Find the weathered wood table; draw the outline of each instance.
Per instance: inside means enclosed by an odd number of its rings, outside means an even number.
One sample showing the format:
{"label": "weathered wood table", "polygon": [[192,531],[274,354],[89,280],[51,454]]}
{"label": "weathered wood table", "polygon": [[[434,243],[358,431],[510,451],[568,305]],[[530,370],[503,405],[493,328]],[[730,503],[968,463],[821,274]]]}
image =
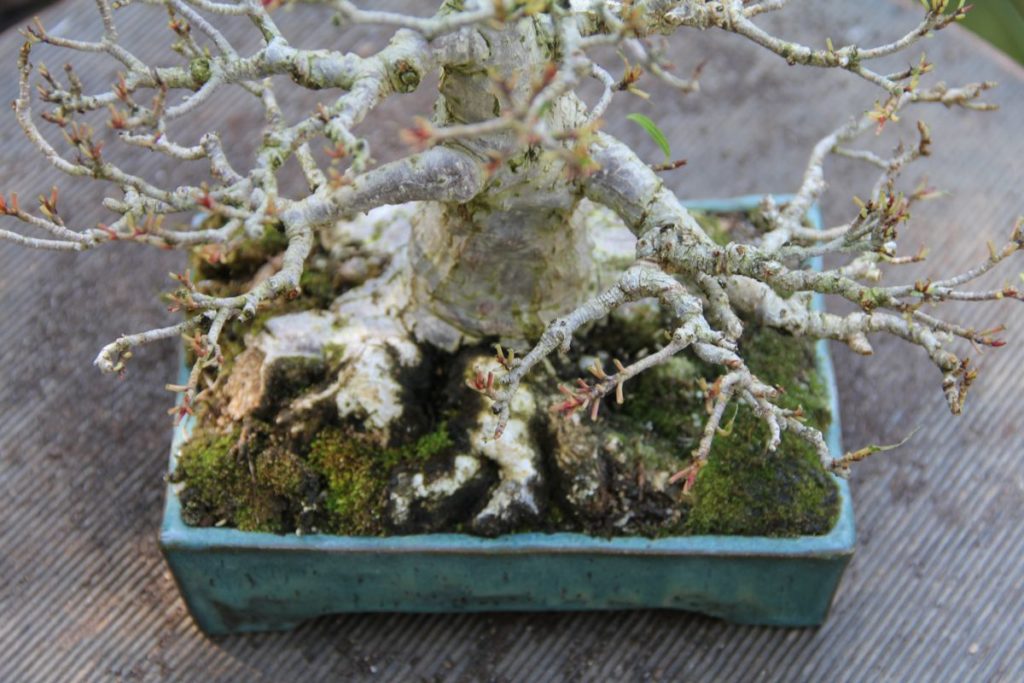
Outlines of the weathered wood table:
{"label": "weathered wood table", "polygon": [[[29,252],[0,243],[0,681],[158,681],[409,680],[972,680],[1024,681],[1024,307],[985,305],[961,312],[976,326],[1008,322],[1012,345],[977,357],[981,374],[964,416],[954,420],[944,408],[936,371],[916,348],[882,340],[868,360],[835,348],[847,446],[895,440],[920,427],[906,447],[863,464],[853,477],[860,545],[827,624],[816,631],[740,627],[681,613],[501,614],[466,616],[353,616],[319,619],[291,633],[208,640],[192,625],[156,546],[169,430],[165,384],[175,376],[175,353],[171,343],[140,351],[125,381],[99,375],[90,362],[101,345],[121,332],[143,329],[170,320],[155,298],[182,257],[124,244],[80,255]],[[796,186],[811,143],[851,113],[868,108],[879,94],[848,74],[794,68],[732,36],[682,33],[671,40],[674,61],[685,67],[709,56],[701,93],[679,100],[664,93],[655,106],[627,102],[609,113],[608,127],[654,158],[654,145],[623,119],[628,105],[658,120],[689,165],[667,177],[684,198],[789,190]],[[931,244],[930,263],[902,275],[913,278],[964,267],[983,257],[985,239],[1002,240],[1024,205],[1024,71],[957,27],[924,44],[946,81],[999,80],[996,114],[927,110],[937,143],[928,170],[932,184],[952,190],[952,197],[919,207],[904,244]],[[916,19],[918,3],[801,1],[771,21],[774,30],[802,40],[864,43],[895,37]],[[66,184],[29,147],[10,113],[0,117],[0,189],[31,197],[62,181],[62,202],[79,226],[102,221],[92,184]],[[368,51],[380,34],[344,35],[305,10],[279,13],[283,28],[298,46],[341,45]],[[156,55],[170,42],[162,11],[132,7],[123,14],[120,31],[142,56]],[[823,205],[827,223],[848,217],[850,195],[867,192],[869,173],[852,162],[834,162],[833,187]],[[99,32],[89,0],[66,0],[42,14],[51,31],[90,38]],[[396,152],[394,132],[414,111],[427,112],[429,91],[393,103],[373,119],[385,133],[372,137],[379,158]],[[257,122],[233,99],[200,114],[197,127],[219,119],[227,145],[244,147]],[[21,38],[13,29],[0,36],[0,101],[15,98],[14,64]],[[165,184],[199,169],[169,169],[141,154],[135,164]],[[116,72],[100,59],[82,59],[87,84],[107,85]],[[287,103],[301,111],[313,105],[309,99]],[[1016,278],[1020,263],[994,279]],[[249,35],[250,26],[237,25],[231,37]]]}

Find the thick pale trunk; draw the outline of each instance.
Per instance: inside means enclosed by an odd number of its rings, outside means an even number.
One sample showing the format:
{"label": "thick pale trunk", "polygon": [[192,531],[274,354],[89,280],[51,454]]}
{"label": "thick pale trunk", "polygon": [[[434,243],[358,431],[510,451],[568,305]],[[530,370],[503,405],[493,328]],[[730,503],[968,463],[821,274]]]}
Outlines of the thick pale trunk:
{"label": "thick pale trunk", "polygon": [[527,196],[523,201],[503,208],[476,201],[466,205],[428,205],[414,223],[410,251],[414,302],[469,337],[496,336],[511,344],[537,338],[549,322],[578,305],[591,292],[592,274],[591,245],[582,222],[570,220],[576,202],[534,202]]}
{"label": "thick pale trunk", "polygon": [[[582,194],[567,178],[563,163],[557,156],[532,148],[522,151],[517,132],[507,130],[461,143],[484,163],[498,155],[505,158],[492,171],[483,191],[470,203],[429,204],[414,223],[410,251],[414,303],[453,327],[459,334],[473,338],[496,337],[517,347],[538,337],[549,322],[577,306],[593,292],[592,247],[583,221],[572,220]],[[553,55],[551,26],[542,18],[518,21],[515,31],[480,30],[489,51],[488,60],[469,66],[447,68],[443,73],[435,117],[439,125],[473,124],[527,105]],[[585,106],[568,92],[544,116],[551,131],[572,129],[584,121]],[[446,348],[452,346],[452,331],[439,331],[425,334],[427,341]],[[496,78],[506,81],[504,93],[495,88]]]}

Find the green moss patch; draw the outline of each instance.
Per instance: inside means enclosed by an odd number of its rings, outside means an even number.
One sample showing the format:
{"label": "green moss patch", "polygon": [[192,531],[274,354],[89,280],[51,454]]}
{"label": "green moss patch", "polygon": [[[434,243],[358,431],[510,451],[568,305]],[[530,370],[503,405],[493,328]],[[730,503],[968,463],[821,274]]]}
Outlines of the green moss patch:
{"label": "green moss patch", "polygon": [[[699,442],[707,417],[703,387],[713,382],[724,370],[706,365],[690,353],[686,352],[641,374],[624,384],[625,403],[619,407],[612,401],[603,402],[598,423],[585,422],[601,444],[617,443],[607,462],[608,489],[600,494],[614,499],[610,507],[619,521],[630,511],[629,527],[649,536],[703,534],[790,536],[828,533],[839,514],[839,494],[833,478],[824,471],[814,448],[792,433],[785,432],[778,450],[768,452],[768,427],[751,409],[736,402],[729,406],[709,458],[690,492],[685,494],[681,483],[664,489],[648,485],[653,475],[678,472],[691,464],[691,454]],[[831,420],[827,385],[818,371],[814,341],[759,327],[748,321],[739,352],[759,379],[784,391],[776,401],[785,408],[802,411],[807,424],[826,432]],[[629,363],[658,348],[654,343],[642,348],[637,339],[652,340],[648,329],[670,329],[670,321],[652,319],[644,310],[635,315],[597,328],[580,344],[582,354],[605,357],[604,366],[608,370],[611,357]],[[574,515],[575,529],[598,535],[619,535],[621,522]],[[562,379],[579,372],[574,359],[557,370]],[[680,514],[659,514],[651,500],[662,506],[674,507]]]}
{"label": "green moss patch", "polygon": [[243,435],[240,429],[222,435],[208,431],[199,431],[184,445],[172,481],[186,483],[181,495],[185,522],[197,525],[231,525],[243,530],[266,531],[281,533],[307,527],[311,520],[305,519],[317,496],[317,477],[308,464],[275,441],[269,434],[268,428],[262,425]]}
{"label": "green moss patch", "polygon": [[324,527],[332,533],[351,535],[373,535],[385,532],[384,509],[386,505],[386,486],[393,468],[411,462],[422,462],[450,447],[452,442],[445,424],[441,423],[435,430],[402,447],[382,449],[371,442],[366,435],[333,427],[323,430],[313,441],[309,454],[309,463],[325,478],[325,506],[328,516]]}
{"label": "green moss patch", "polygon": [[[704,534],[791,536],[828,533],[840,513],[838,490],[833,479],[825,473],[813,448],[794,434],[785,431],[778,450],[771,452],[766,447],[769,437],[767,425],[746,406],[729,409],[731,425],[727,434],[716,437],[709,459],[697,477],[693,492],[693,503],[686,525],[688,533]],[[782,387],[785,391],[777,402],[784,407],[803,410],[808,423],[825,432],[831,419],[827,389],[817,369],[813,342],[769,329],[760,329],[741,340],[741,351],[752,371],[764,381]]]}
{"label": "green moss patch", "polygon": [[381,448],[370,435],[331,424],[318,432],[307,447],[288,442],[268,424],[254,423],[244,437],[238,428],[226,434],[199,428],[181,449],[172,481],[183,484],[181,495],[185,523],[200,526],[225,525],[245,530],[284,533],[297,531],[352,535],[379,535],[387,532],[384,517],[387,484],[394,467],[423,462],[453,447],[447,424],[442,422],[435,429],[398,447]]}
{"label": "green moss patch", "polygon": [[382,514],[385,503],[386,474],[384,465],[378,457],[378,449],[363,436],[349,433],[337,428],[329,428],[320,433],[313,442],[309,455],[309,461],[324,477],[325,494],[324,505],[327,515],[325,528],[334,533],[357,535],[372,535],[379,532],[383,526]]}

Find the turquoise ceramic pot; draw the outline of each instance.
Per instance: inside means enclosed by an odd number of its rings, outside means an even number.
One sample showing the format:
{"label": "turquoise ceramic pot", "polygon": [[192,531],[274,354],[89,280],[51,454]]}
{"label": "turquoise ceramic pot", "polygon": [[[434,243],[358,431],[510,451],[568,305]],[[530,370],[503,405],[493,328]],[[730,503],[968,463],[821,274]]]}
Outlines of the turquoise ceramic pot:
{"label": "turquoise ceramic pot", "polygon": [[[853,552],[855,539],[853,511],[847,482],[837,480],[842,501],[838,523],[828,535],[791,538],[698,536],[653,539],[632,537],[605,539],[570,533],[506,535],[491,540],[457,533],[390,537],[283,536],[224,528],[194,528],[184,524],[176,491],[169,485],[159,543],[195,621],[208,634],[290,629],[305,619],[327,614],[353,612],[449,612],[575,610],[661,608],[694,611],[740,623],[811,627],[824,621],[841,576]],[[826,343],[818,342],[817,360],[831,392],[833,421],[827,437],[833,452],[841,452],[839,417],[833,369]],[[760,196],[686,204],[707,211],[737,211],[755,207]],[[186,434],[189,425],[184,422],[174,434],[171,462]],[[816,210],[810,218],[820,223]]]}

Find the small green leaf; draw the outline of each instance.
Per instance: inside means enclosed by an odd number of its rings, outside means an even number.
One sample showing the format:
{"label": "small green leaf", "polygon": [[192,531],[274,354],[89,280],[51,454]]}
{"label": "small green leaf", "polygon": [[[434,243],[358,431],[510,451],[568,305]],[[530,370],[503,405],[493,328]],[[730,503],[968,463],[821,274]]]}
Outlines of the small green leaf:
{"label": "small green leaf", "polygon": [[664,154],[667,161],[671,159],[671,151],[669,143],[666,136],[657,125],[651,119],[639,113],[628,114],[626,118],[640,126],[651,138],[658,146]]}
{"label": "small green leaf", "polygon": [[740,407],[737,405],[733,414],[728,423],[723,427],[719,427],[716,431],[719,436],[728,437],[732,434],[736,418]]}

